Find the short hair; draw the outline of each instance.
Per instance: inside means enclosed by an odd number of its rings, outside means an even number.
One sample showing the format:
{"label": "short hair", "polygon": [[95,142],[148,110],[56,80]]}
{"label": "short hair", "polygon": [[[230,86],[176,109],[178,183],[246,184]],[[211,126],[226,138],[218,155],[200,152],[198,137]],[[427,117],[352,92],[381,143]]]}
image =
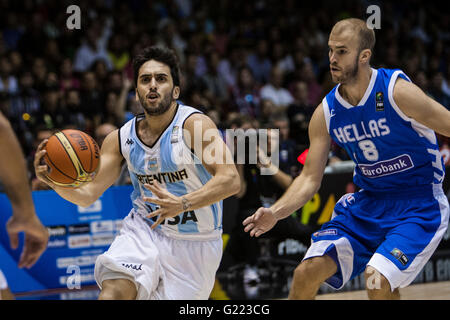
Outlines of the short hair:
{"label": "short hair", "polygon": [[368,27],[365,21],[357,18],[348,18],[338,21],[333,27],[332,31],[341,32],[348,28],[349,28],[353,31],[356,31],[359,37],[359,51],[367,49],[373,50],[376,42],[374,30]]}
{"label": "short hair", "polygon": [[180,71],[178,59],[174,51],[166,47],[156,46],[151,46],[145,48],[139,53],[134,57],[133,62],[134,80],[136,87],[140,68],[146,61],[154,60],[169,66],[174,85],[176,86],[180,86]]}

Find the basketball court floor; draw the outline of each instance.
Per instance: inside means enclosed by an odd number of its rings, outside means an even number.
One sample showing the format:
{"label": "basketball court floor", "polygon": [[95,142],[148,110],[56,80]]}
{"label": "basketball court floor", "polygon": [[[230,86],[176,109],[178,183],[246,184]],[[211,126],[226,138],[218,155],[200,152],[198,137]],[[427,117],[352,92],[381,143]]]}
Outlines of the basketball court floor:
{"label": "basketball court floor", "polygon": [[[450,300],[450,281],[443,282],[437,282],[411,285],[407,287],[400,290],[401,300]],[[367,294],[365,290],[358,291],[354,291],[337,293],[332,293],[322,294],[317,296],[317,300],[368,300]]]}

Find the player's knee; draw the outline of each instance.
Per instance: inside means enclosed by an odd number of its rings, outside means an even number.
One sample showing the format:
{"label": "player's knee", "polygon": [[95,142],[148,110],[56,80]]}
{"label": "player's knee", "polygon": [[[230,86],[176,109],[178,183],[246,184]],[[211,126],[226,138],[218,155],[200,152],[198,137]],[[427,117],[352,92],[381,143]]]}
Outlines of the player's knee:
{"label": "player's knee", "polygon": [[98,298],[100,300],[131,300],[135,299],[137,294],[136,289],[133,283],[128,280],[121,279],[119,280],[109,280],[103,281],[102,285],[102,289]]}
{"label": "player's knee", "polygon": [[366,287],[366,288],[369,292],[372,291],[376,290],[388,292],[391,292],[391,286],[389,280],[384,276],[377,270],[374,268],[370,266],[368,266],[365,271]]}
{"label": "player's knee", "polygon": [[321,261],[320,257],[316,258],[313,258],[302,261],[302,263],[298,266],[297,267],[294,272],[294,281],[298,283],[303,283],[322,282],[323,280],[318,277],[317,276],[317,271],[320,267]]}

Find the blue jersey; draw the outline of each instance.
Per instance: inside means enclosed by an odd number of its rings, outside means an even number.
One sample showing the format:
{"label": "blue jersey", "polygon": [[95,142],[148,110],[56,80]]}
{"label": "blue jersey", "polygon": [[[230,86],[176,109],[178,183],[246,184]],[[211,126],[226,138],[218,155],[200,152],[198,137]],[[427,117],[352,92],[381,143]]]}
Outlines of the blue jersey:
{"label": "blue jersey", "polygon": [[406,193],[425,188],[442,183],[445,174],[443,159],[440,153],[435,132],[405,115],[396,104],[393,97],[393,88],[398,77],[411,81],[401,70],[379,69],[372,69],[371,79],[365,94],[358,105],[354,106],[343,99],[339,92],[339,85],[329,92],[322,102],[328,131],[333,140],[340,146],[345,149],[356,165],[354,172],[354,183],[361,188],[369,191],[390,193],[394,194],[402,192]]}

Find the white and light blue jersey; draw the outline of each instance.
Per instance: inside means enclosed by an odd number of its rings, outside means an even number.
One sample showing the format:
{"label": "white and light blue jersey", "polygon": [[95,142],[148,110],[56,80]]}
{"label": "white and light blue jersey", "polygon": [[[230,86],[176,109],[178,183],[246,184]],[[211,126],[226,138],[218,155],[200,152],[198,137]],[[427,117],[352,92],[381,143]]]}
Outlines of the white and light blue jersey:
{"label": "white and light blue jersey", "polygon": [[[136,116],[119,129],[119,136],[120,150],[127,162],[129,172],[134,189],[131,196],[134,212],[143,217],[150,226],[157,218],[147,219],[146,215],[157,209],[155,204],[147,203],[142,200],[142,196],[158,197],[144,187],[145,183],[152,184],[155,180],[162,187],[178,197],[196,191],[209,181],[212,177],[186,144],[183,138],[183,126],[186,119],[194,113],[200,113],[200,111],[189,106],[179,105],[173,119],[152,147],[147,145],[137,136],[137,122],[144,120],[144,115]],[[222,233],[222,201],[209,206],[181,213],[177,216],[166,220],[156,228],[165,234],[175,239],[194,240],[207,240],[220,238]]]}
{"label": "white and light blue jersey", "polygon": [[393,88],[398,77],[411,81],[401,70],[379,69],[372,69],[371,79],[365,94],[358,105],[354,106],[343,99],[339,92],[339,85],[329,92],[322,102],[328,131],[333,140],[346,150],[348,154],[356,164],[354,175],[354,183],[362,189],[379,193],[408,193],[425,189],[431,189],[434,185],[443,183],[444,177],[444,164],[439,149],[434,131],[421,124],[405,115],[396,104],[393,97]]}

